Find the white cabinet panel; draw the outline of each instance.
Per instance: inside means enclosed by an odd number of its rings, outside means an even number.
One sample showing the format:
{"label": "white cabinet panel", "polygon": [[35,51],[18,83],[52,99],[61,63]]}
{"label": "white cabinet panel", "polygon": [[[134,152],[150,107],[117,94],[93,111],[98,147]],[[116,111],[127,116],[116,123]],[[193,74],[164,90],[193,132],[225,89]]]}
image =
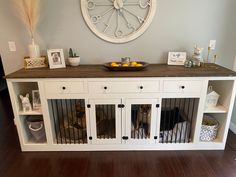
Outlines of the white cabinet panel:
{"label": "white cabinet panel", "polygon": [[127,99],[125,102],[125,112],[126,112],[125,116],[126,116],[124,120],[126,124],[126,129],[125,133],[127,138],[127,143],[134,144],[150,144],[155,142],[154,138],[156,130],[156,124],[158,117],[159,104],[157,99]]}
{"label": "white cabinet panel", "polygon": [[121,108],[118,107],[121,103],[121,99],[111,99],[107,100],[103,99],[105,100],[89,100],[90,108],[90,118],[91,126],[92,144],[121,144]]}
{"label": "white cabinet panel", "polygon": [[164,81],[163,90],[164,92],[169,93],[200,93],[202,88],[202,81]]}
{"label": "white cabinet panel", "polygon": [[46,94],[70,94],[83,93],[87,92],[86,86],[84,82],[82,81],[78,81],[70,82],[64,81],[60,82],[56,81],[48,81],[46,82],[45,83],[45,90]]}
{"label": "white cabinet panel", "polygon": [[140,81],[135,82],[133,81],[129,82],[125,82],[126,81],[122,82],[90,82],[89,85],[89,91],[95,93],[101,93],[99,94],[106,93],[150,93],[159,92],[160,90],[160,85],[159,81]]}

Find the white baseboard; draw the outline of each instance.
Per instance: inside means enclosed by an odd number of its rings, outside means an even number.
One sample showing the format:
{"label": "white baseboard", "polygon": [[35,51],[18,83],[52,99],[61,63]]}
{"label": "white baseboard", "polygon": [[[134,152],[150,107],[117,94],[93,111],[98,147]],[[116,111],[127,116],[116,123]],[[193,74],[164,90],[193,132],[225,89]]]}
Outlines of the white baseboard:
{"label": "white baseboard", "polygon": [[236,133],[236,123],[235,125],[232,121],[230,124],[230,129],[235,135]]}

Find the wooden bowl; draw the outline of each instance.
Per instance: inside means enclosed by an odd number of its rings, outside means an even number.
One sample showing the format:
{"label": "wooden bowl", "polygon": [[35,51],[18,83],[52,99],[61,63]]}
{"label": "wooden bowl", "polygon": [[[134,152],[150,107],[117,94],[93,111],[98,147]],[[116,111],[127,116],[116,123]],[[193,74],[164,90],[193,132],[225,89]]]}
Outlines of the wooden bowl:
{"label": "wooden bowl", "polygon": [[137,61],[138,64],[142,64],[143,65],[138,67],[132,66],[127,66],[125,67],[120,64],[122,63],[120,62],[116,62],[116,63],[121,65],[121,66],[115,67],[111,66],[111,63],[113,62],[106,63],[103,65],[104,67],[111,71],[140,71],[146,68],[149,64],[145,62],[139,62]]}

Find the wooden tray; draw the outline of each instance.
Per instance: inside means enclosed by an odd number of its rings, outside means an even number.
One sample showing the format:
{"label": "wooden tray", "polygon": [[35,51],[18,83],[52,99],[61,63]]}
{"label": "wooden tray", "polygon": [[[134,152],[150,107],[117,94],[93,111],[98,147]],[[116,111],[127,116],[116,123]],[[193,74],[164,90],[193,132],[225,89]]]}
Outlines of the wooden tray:
{"label": "wooden tray", "polygon": [[[143,65],[144,66],[137,67],[131,66],[125,67],[121,66],[117,67],[112,67],[111,64],[113,62],[106,63],[103,65],[104,67],[111,71],[140,71],[146,68],[149,64],[145,62],[138,62],[137,60],[137,63],[139,63]],[[116,62],[117,64],[121,64],[121,62]]]}

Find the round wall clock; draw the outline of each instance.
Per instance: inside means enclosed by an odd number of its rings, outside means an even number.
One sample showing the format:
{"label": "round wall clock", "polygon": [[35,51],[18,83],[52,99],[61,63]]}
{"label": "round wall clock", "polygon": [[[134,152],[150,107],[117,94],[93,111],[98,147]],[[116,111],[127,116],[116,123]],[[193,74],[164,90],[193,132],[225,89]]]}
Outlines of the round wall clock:
{"label": "round wall clock", "polygon": [[92,31],[99,37],[107,41],[114,43],[123,43],[128,42],[135,39],[143,34],[150,24],[154,16],[156,9],[156,0],[81,0],[81,7],[83,16],[87,24]]}

